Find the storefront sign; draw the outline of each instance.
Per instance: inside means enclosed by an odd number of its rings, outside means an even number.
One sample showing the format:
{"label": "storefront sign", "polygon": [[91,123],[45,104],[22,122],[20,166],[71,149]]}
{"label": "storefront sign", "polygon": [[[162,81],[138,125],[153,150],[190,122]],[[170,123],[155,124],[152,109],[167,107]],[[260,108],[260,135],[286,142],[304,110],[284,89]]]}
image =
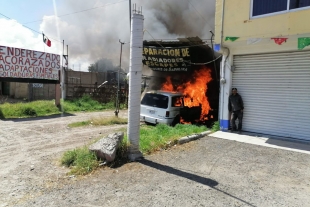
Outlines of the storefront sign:
{"label": "storefront sign", "polygon": [[143,49],[143,57],[142,61],[144,65],[146,65],[152,69],[152,70],[157,71],[171,72],[176,71],[188,71],[191,67],[190,63],[191,59],[190,55],[190,51],[189,47],[173,48],[154,47],[144,46]]}
{"label": "storefront sign", "polygon": [[54,80],[59,80],[59,71],[61,67],[60,64],[60,55],[42,52],[24,49],[9,47],[0,45],[0,77],[17,78],[45,79]]}

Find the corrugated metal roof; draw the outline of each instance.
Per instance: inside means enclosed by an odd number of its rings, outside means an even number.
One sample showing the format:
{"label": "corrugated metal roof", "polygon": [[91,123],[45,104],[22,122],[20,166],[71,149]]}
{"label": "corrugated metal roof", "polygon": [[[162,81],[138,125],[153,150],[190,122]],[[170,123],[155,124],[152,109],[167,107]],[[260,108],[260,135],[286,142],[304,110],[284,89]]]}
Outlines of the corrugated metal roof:
{"label": "corrugated metal roof", "polygon": [[167,47],[184,46],[204,46],[209,47],[206,43],[206,41],[203,41],[201,38],[197,37],[188,37],[184,38],[178,38],[177,40],[173,41],[162,40],[158,40],[146,41],[146,40],[142,43],[146,46],[163,46]]}

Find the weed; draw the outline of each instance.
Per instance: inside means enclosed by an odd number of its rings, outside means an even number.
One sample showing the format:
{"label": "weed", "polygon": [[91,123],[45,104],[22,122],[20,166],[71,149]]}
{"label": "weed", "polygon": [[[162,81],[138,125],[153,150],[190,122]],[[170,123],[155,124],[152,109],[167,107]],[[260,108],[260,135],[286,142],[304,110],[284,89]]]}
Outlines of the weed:
{"label": "weed", "polygon": [[[206,126],[182,125],[180,124],[173,127],[163,124],[159,124],[156,126],[152,126],[144,125],[140,127],[140,151],[144,154],[149,154],[155,151],[163,149],[167,149],[177,144],[178,139],[184,136],[199,133],[207,130]],[[90,152],[86,146],[82,148],[77,148],[77,149],[65,152],[61,160],[61,163],[66,166],[70,166],[71,168],[70,174],[84,175],[94,170],[98,167],[99,162],[96,157],[94,153]],[[127,135],[125,134],[124,139],[118,148],[114,162],[108,164],[109,167],[117,167],[127,162],[128,162],[127,156],[130,143],[129,143]]]}
{"label": "weed", "polygon": [[[19,118],[39,116],[45,116],[55,114],[60,114],[61,112],[55,105],[55,100],[46,101],[40,100],[42,101],[36,101],[24,103],[4,103],[0,104],[0,118],[4,119],[7,118]],[[61,100],[61,107],[62,112],[66,112],[68,113],[72,112],[89,111],[97,111],[111,109],[115,109],[114,102],[102,104],[97,101],[93,100],[90,96],[84,96],[81,98],[73,101],[65,100]],[[122,105],[121,108],[123,109],[125,105]]]}
{"label": "weed", "polygon": [[28,106],[29,107],[22,108],[21,112],[24,116],[28,116],[32,117],[37,115],[36,111],[32,108]]}
{"label": "weed", "polygon": [[220,126],[219,121],[218,121],[214,122],[214,123],[211,129],[213,132],[219,131],[220,130]]}
{"label": "weed", "polygon": [[70,174],[80,175],[84,175],[89,173],[96,169],[99,165],[99,161],[96,156],[94,152],[89,151],[88,146],[83,146],[85,147],[75,149],[64,153],[62,158],[61,159],[61,164],[71,168]]}
{"label": "weed", "polygon": [[75,149],[73,150],[67,151],[64,153],[62,158],[61,159],[61,164],[66,166],[69,167],[72,165],[73,165],[74,161],[76,160],[77,154],[76,150]]}
{"label": "weed", "polygon": [[68,125],[70,127],[78,127],[90,125],[98,126],[102,126],[118,124],[127,124],[127,119],[123,118],[121,118],[113,116],[114,117],[108,117],[92,118],[92,119],[87,121],[75,122]]}

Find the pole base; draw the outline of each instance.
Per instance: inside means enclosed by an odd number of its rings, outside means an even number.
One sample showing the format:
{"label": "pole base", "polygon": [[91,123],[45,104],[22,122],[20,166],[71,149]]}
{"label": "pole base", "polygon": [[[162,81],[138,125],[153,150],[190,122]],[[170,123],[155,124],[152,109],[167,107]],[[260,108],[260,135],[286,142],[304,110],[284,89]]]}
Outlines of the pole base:
{"label": "pole base", "polygon": [[143,158],[143,154],[139,151],[130,151],[128,155],[129,160],[131,161],[135,161],[139,160]]}

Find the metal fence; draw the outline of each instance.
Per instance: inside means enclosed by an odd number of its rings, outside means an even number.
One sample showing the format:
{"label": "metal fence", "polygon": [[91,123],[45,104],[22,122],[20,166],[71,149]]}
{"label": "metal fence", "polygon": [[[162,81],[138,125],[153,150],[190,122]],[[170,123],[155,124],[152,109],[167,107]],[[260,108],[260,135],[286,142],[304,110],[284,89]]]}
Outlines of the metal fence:
{"label": "metal fence", "polygon": [[[84,95],[88,95],[92,97],[95,101],[96,100],[101,103],[115,102],[117,98],[117,91],[118,85],[116,84],[104,84],[102,87],[98,88],[97,84],[93,85],[87,84],[89,85],[84,85],[68,84],[67,87],[67,99],[71,100],[80,98],[84,96]],[[119,93],[119,103],[122,104],[127,104],[128,98],[128,84],[120,84]]]}

